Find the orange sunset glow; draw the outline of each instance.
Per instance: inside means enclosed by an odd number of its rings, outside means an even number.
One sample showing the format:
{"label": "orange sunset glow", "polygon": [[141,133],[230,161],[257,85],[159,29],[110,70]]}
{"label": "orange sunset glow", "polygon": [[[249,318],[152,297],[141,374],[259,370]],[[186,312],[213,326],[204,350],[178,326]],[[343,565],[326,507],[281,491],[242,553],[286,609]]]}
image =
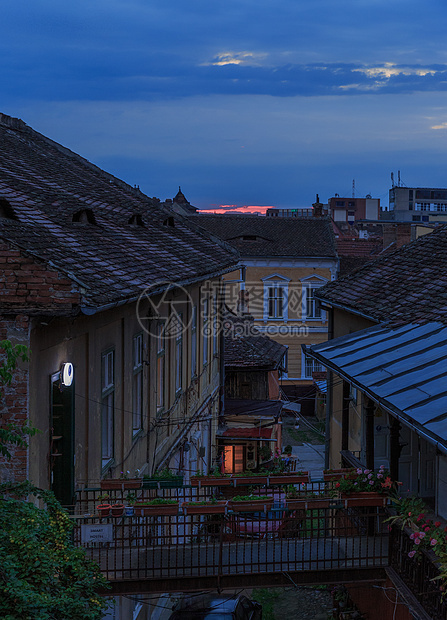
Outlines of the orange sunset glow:
{"label": "orange sunset glow", "polygon": [[242,205],[244,206],[232,205],[219,205],[214,208],[210,209],[201,209],[198,211],[202,214],[216,214],[233,213],[250,214],[254,214],[265,215],[267,210],[267,209],[276,208],[272,205],[268,206]]}

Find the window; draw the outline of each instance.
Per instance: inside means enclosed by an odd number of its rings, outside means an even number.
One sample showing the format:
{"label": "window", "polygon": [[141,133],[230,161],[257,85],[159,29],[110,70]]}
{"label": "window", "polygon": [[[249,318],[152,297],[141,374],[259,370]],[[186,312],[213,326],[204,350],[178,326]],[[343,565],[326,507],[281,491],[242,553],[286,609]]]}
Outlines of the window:
{"label": "window", "polygon": [[322,317],[322,311],[315,296],[315,294],[319,286],[312,286],[312,285],[307,288],[306,303],[306,318],[318,319]]}
{"label": "window", "polygon": [[208,361],[208,347],[210,331],[209,310],[209,298],[205,297],[203,300],[203,353],[202,357],[203,365],[206,365]]}
{"label": "window", "polygon": [[283,307],[284,305],[283,288],[279,283],[274,283],[274,286],[269,286],[268,291],[268,318],[283,318]]}
{"label": "window", "polygon": [[312,373],[317,372],[324,372],[325,368],[321,364],[311,357],[304,354],[303,355],[304,358],[302,368],[302,378],[306,378],[311,379],[312,377]]}
{"label": "window", "polygon": [[328,281],[320,276],[310,276],[310,277],[302,279],[302,320],[324,320],[325,314],[320,305],[316,295],[317,290]]}
{"label": "window", "polygon": [[163,409],[164,405],[165,376],[165,342],[164,323],[160,323],[158,326],[157,343],[157,410]]}
{"label": "window", "polygon": [[191,330],[191,377],[196,376],[197,372],[197,306],[192,307]]}
{"label": "window", "polygon": [[288,347],[284,354],[279,370],[279,378],[287,378],[288,376]]}
{"label": "window", "polygon": [[181,392],[183,385],[183,332],[182,328],[183,322],[183,315],[181,312],[179,315],[179,327],[178,332],[176,336],[175,343],[175,362],[176,366],[175,379],[175,389],[176,393]]}
{"label": "window", "polygon": [[112,350],[102,354],[101,362],[101,449],[102,467],[107,466],[114,456],[114,442],[113,438],[114,432],[114,398],[115,394],[114,373],[114,351]]}
{"label": "window", "polygon": [[137,434],[143,427],[143,334],[138,334],[133,339],[133,388],[132,425],[133,435]]}
{"label": "window", "polygon": [[288,316],[288,287],[290,279],[278,274],[274,274],[263,279],[264,287],[264,320],[272,319],[275,320],[287,320]]}
{"label": "window", "polygon": [[213,357],[217,356],[218,350],[218,335],[219,305],[219,298],[217,290],[214,295],[213,308]]}

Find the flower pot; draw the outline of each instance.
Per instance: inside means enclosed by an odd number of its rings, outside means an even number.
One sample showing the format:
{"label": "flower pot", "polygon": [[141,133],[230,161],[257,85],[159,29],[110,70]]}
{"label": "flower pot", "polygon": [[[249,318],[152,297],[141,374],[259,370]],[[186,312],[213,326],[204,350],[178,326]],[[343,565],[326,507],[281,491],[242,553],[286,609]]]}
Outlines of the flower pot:
{"label": "flower pot", "polygon": [[268,499],[244,500],[229,500],[229,506],[233,511],[238,512],[266,512],[270,510],[273,504],[273,497]]}
{"label": "flower pot", "polygon": [[377,507],[386,506],[388,500],[388,496],[377,492],[354,492],[350,493],[341,493],[341,498],[345,505],[345,507]]}
{"label": "flower pot", "polygon": [[138,479],[105,479],[100,482],[101,489],[106,490],[115,490],[136,489],[141,488],[142,480],[137,478]]}
{"label": "flower pot", "polygon": [[111,509],[111,505],[109,504],[99,504],[101,505],[97,505],[96,509],[98,512],[100,517],[107,517],[110,515]]}
{"label": "flower pot", "polygon": [[324,481],[336,481],[347,477],[354,472],[356,471],[352,468],[342,468],[338,469],[334,469],[329,472],[323,472],[323,477]]}
{"label": "flower pot", "polygon": [[123,515],[125,506],[121,503],[116,503],[118,504],[113,504],[111,507],[111,513],[112,517],[119,517]]}
{"label": "flower pot", "polygon": [[219,476],[191,476],[190,481],[192,486],[198,486],[199,488],[202,486],[229,486],[233,485],[233,481],[231,477],[227,476],[217,477]]}
{"label": "flower pot", "polygon": [[142,483],[143,489],[168,488],[176,488],[183,487],[183,476],[176,476],[167,479],[153,478],[149,478],[143,479]]}
{"label": "flower pot", "polygon": [[266,485],[269,479],[268,475],[257,476],[253,475],[252,476],[248,475],[241,476],[233,475],[232,478],[235,487],[241,485]]}
{"label": "flower pot", "polygon": [[227,500],[221,500],[214,504],[209,503],[200,505],[195,504],[191,504],[187,502],[183,502],[181,506],[182,506],[185,515],[215,514],[225,514],[227,507]]}
{"label": "flower pot", "polygon": [[165,504],[147,505],[141,504],[137,502],[134,506],[135,516],[155,516],[178,515],[179,507],[178,503],[172,504]]}
{"label": "flower pot", "polygon": [[305,484],[310,483],[310,478],[308,470],[298,474],[289,473],[285,474],[273,474],[269,476],[269,485],[292,484]]}
{"label": "flower pot", "polygon": [[124,513],[125,511],[125,516],[132,516],[135,514],[134,507],[132,506],[125,506]]}
{"label": "flower pot", "polygon": [[286,499],[287,509],[290,510],[313,510],[318,509],[329,508],[331,500],[327,498],[318,499],[314,498],[309,499],[303,498],[292,498]]}

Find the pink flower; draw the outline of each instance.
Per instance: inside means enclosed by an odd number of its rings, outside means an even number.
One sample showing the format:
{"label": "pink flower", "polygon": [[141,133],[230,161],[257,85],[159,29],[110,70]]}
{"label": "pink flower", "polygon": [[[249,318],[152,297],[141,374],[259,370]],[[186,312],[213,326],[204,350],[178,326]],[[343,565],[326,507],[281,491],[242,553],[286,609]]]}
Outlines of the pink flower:
{"label": "pink flower", "polygon": [[421,541],[421,539],[419,538],[415,538],[414,543],[414,544],[419,545]]}
{"label": "pink flower", "polygon": [[382,470],[386,469],[384,468],[386,467],[382,464],[379,469]]}
{"label": "pink flower", "polygon": [[379,479],[383,478],[383,474],[379,473],[377,475],[378,480]]}
{"label": "pink flower", "polygon": [[366,470],[365,468],[364,473],[367,474],[371,473],[371,470],[367,469]]}
{"label": "pink flower", "polygon": [[416,534],[414,533],[413,532],[410,536],[410,539],[413,540],[416,538]]}
{"label": "pink flower", "polygon": [[374,483],[374,481],[370,480],[369,483],[371,485],[375,484]]}
{"label": "pink flower", "polygon": [[408,512],[408,513],[409,518],[412,514],[412,512]]}
{"label": "pink flower", "polygon": [[425,527],[424,530],[426,532],[427,532],[431,529],[429,527]]}
{"label": "pink flower", "polygon": [[430,544],[431,546],[435,546],[436,545],[438,541],[437,540],[433,538],[433,539],[430,540]]}
{"label": "pink flower", "polygon": [[413,558],[416,553],[416,552],[414,549],[412,552],[411,550],[408,554],[408,557]]}
{"label": "pink flower", "polygon": [[356,471],[357,474],[362,474],[363,472],[364,471],[360,468],[359,467]]}
{"label": "pink flower", "polygon": [[426,536],[425,532],[422,531],[418,533],[419,538],[421,538],[421,539],[425,537]]}
{"label": "pink flower", "polygon": [[368,479],[371,479],[373,476],[373,474],[371,473],[369,474],[368,475]]}
{"label": "pink flower", "polygon": [[436,521],[434,525],[436,526],[434,527],[440,527],[441,523],[438,521]]}

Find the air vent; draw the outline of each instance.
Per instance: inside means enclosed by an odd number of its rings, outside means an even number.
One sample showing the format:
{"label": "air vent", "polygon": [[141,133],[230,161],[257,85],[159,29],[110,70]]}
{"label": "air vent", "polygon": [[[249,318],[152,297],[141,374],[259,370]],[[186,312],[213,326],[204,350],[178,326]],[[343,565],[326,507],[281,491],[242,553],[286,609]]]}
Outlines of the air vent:
{"label": "air vent", "polygon": [[258,238],[254,235],[244,235],[243,237],[242,235],[242,240],[247,241],[256,241],[257,239]]}
{"label": "air vent", "polygon": [[175,227],[175,222],[174,217],[171,216],[169,217],[163,221],[163,224],[164,226]]}
{"label": "air vent", "polygon": [[144,227],[144,223],[141,214],[134,214],[129,218],[128,223],[129,225],[136,226]]}
{"label": "air vent", "polygon": [[96,223],[95,217],[93,211],[90,209],[82,209],[73,214],[72,218],[72,222],[77,223],[91,224],[95,225]]}
{"label": "air vent", "polygon": [[12,207],[8,201],[6,199],[0,198],[0,218],[8,219],[13,220],[18,220],[17,216],[16,216]]}

